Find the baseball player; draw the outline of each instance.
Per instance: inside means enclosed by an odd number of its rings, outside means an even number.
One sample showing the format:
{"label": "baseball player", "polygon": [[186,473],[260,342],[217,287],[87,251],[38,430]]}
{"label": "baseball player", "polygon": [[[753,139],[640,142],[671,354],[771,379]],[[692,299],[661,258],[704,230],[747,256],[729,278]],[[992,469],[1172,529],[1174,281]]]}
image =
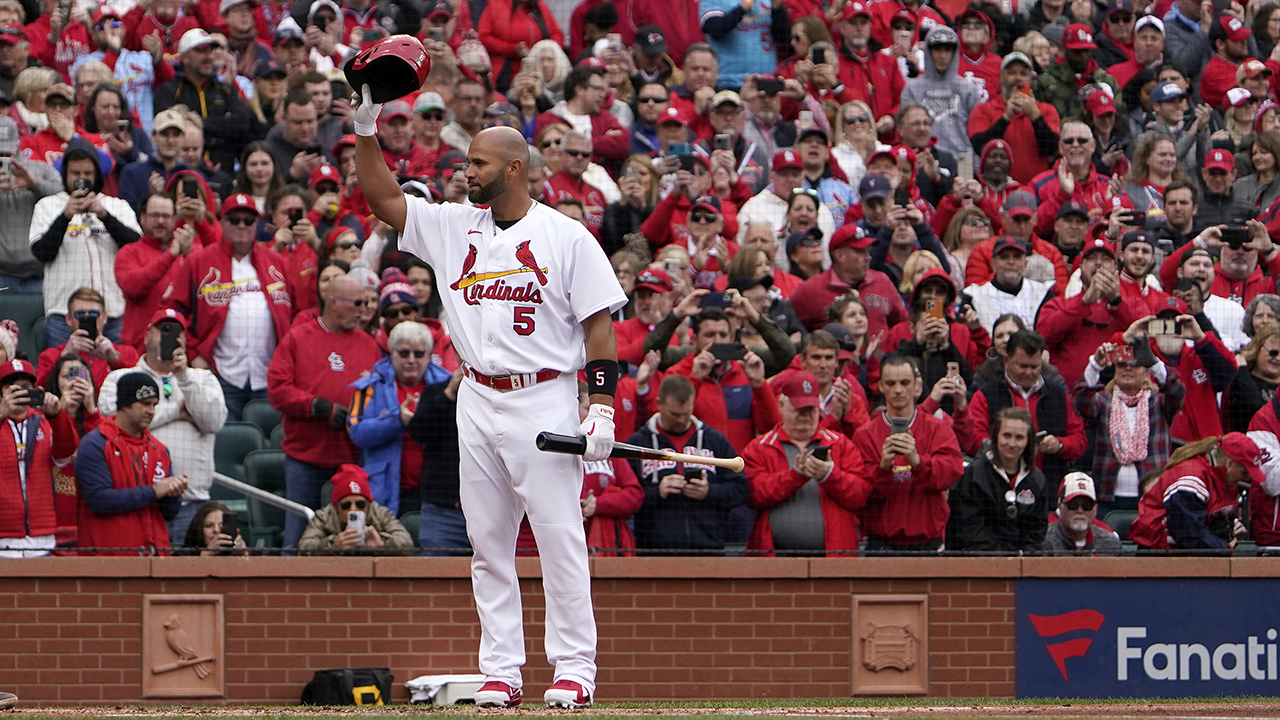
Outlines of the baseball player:
{"label": "baseball player", "polygon": [[[471,205],[435,204],[404,194],[386,165],[375,134],[381,106],[372,102],[369,86],[364,84],[355,116],[357,173],[374,214],[399,232],[401,248],[433,266],[465,376],[457,398],[462,505],[473,550],[473,587],[482,629],[478,667],[487,679],[474,698],[481,707],[517,707],[522,699],[521,667],[525,659],[520,594],[514,556],[521,517],[527,514],[539,548],[546,602],[546,652],[556,674],[543,699],[550,707],[585,708],[594,702],[596,637],[580,499],[584,462],[607,459],[614,443],[613,400],[619,374],[611,313],[627,301],[597,240],[581,225],[530,199],[527,190],[529,147],[519,131],[503,126],[484,130],[471,142],[465,174]],[[584,457],[538,452],[534,438],[542,430],[585,436],[587,447]],[[577,372],[585,367],[591,402],[586,419],[578,423]]]}

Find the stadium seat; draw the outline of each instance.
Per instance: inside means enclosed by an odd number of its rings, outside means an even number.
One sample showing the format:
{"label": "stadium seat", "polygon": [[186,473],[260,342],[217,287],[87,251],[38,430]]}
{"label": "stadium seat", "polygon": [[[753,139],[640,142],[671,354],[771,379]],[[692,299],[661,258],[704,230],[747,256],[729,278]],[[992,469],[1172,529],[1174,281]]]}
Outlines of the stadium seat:
{"label": "stadium seat", "polygon": [[1138,515],[1137,511],[1121,510],[1114,510],[1109,512],[1103,520],[1104,523],[1117,533],[1122,541],[1127,541],[1130,525],[1137,519]]}
{"label": "stadium seat", "polygon": [[242,413],[242,421],[255,424],[261,429],[263,437],[272,437],[276,427],[280,425],[281,419],[281,413],[274,408],[265,400],[255,399],[245,404]]}
{"label": "stadium seat", "polygon": [[265,445],[264,437],[258,426],[247,422],[227,422],[218,432],[215,439],[214,457],[216,471],[240,480],[245,477],[244,460],[249,453],[262,449]]}
{"label": "stadium seat", "polygon": [[[284,452],[277,450],[261,449],[250,452],[243,460],[246,483],[283,497],[285,493],[284,462]],[[246,541],[253,546],[258,539],[264,539],[267,546],[278,547],[282,538],[285,515],[284,510],[251,497],[248,502],[248,517],[251,528],[251,538]]]}
{"label": "stadium seat", "polygon": [[420,547],[419,540],[419,533],[421,521],[421,512],[416,510],[403,513],[399,518],[399,520],[409,533],[413,541],[413,547]]}
{"label": "stadium seat", "polygon": [[0,319],[12,319],[18,324],[19,332],[17,351],[24,354],[34,363],[39,353],[32,330],[37,321],[45,317],[43,294],[36,292],[16,292],[0,290]]}
{"label": "stadium seat", "polygon": [[[210,488],[210,499],[221,503],[242,518],[248,518],[248,503],[244,495],[215,481]],[[235,477],[227,473],[221,473],[242,481],[244,477]],[[248,544],[248,532],[243,533]]]}
{"label": "stadium seat", "polygon": [[321,500],[321,507],[329,505],[332,500],[333,485],[331,481],[326,481],[322,487],[320,496]]}
{"label": "stadium seat", "polygon": [[279,449],[282,444],[284,432],[282,424],[276,426],[270,433],[268,444],[269,448]]}
{"label": "stadium seat", "polygon": [[35,358],[48,347],[47,336],[47,316],[41,316],[33,325],[30,334],[33,343],[35,347]]}

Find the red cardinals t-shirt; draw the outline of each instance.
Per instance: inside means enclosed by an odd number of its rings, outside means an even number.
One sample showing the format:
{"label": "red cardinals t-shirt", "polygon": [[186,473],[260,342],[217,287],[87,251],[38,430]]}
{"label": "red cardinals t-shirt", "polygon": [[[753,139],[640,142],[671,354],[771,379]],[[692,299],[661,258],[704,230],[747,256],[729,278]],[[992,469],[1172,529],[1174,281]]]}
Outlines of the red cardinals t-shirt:
{"label": "red cardinals t-shirt", "polygon": [[[405,432],[402,439],[402,451],[400,481],[400,487],[402,491],[418,490],[424,457],[422,446]],[[418,401],[425,386],[423,382],[408,387],[397,380],[396,385],[398,401],[402,404],[412,395],[413,399],[409,402],[409,409],[416,412]]]}

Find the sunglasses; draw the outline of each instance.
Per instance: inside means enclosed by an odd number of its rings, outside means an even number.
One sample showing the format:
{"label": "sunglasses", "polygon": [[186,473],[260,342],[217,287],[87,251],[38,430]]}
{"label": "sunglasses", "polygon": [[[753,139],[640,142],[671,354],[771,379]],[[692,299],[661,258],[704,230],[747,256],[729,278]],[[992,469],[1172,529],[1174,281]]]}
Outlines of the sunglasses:
{"label": "sunglasses", "polygon": [[258,219],[250,216],[238,215],[236,216],[232,216],[224,217],[222,220],[231,226],[242,226],[247,227],[255,225]]}
{"label": "sunglasses", "polygon": [[962,24],[962,29],[969,30],[980,30],[987,29],[986,25],[979,21],[977,22],[967,22]]}
{"label": "sunglasses", "polygon": [[1074,145],[1085,145],[1093,139],[1089,137],[1063,137],[1060,141],[1062,144],[1067,146]]}
{"label": "sunglasses", "polygon": [[73,312],[73,316],[78,320],[96,319],[100,316],[100,312],[96,310],[81,310]]}
{"label": "sunglasses", "polygon": [[335,249],[340,250],[355,248],[360,248],[362,244],[355,242],[351,242],[340,242],[335,245]]}
{"label": "sunglasses", "polygon": [[426,351],[408,350],[398,350],[397,353],[401,359],[408,359],[411,355],[417,359],[423,359],[426,355]]}
{"label": "sunglasses", "polygon": [[367,507],[369,503],[365,500],[361,499],[361,500],[350,501],[344,500],[339,503],[339,508],[344,511],[351,510],[353,507],[357,510],[364,511]]}
{"label": "sunglasses", "polygon": [[547,141],[538,146],[543,150],[550,149],[548,148],[559,146],[560,143],[559,140]]}
{"label": "sunglasses", "polygon": [[1092,511],[1096,505],[1094,500],[1087,498],[1074,498],[1066,503],[1066,507],[1073,511]]}
{"label": "sunglasses", "polygon": [[105,29],[120,29],[124,24],[120,21],[106,21],[98,24],[96,28],[100,30]]}
{"label": "sunglasses", "polygon": [[794,188],[791,192],[791,196],[803,195],[807,195],[814,198],[818,198],[819,194],[817,190],[808,188]]}
{"label": "sunglasses", "polygon": [[1280,349],[1276,349],[1272,348],[1267,350],[1268,354],[1270,358],[1274,359],[1278,356],[1280,356]]}
{"label": "sunglasses", "polygon": [[337,299],[344,300],[350,302],[353,306],[357,308],[362,308],[369,302],[365,299],[354,299],[342,296],[333,296],[333,299]]}
{"label": "sunglasses", "polygon": [[[382,313],[383,318],[392,319],[398,317],[410,317],[418,311],[411,306],[406,306],[401,308],[390,308]],[[408,356],[403,354],[403,353],[408,351],[401,351],[403,358]]]}
{"label": "sunglasses", "polygon": [[804,236],[798,243],[799,246],[804,247],[815,247],[820,246],[821,242],[820,240],[812,236]]}
{"label": "sunglasses", "polygon": [[718,214],[707,212],[692,212],[689,217],[692,222],[699,223],[712,223],[718,218]]}
{"label": "sunglasses", "polygon": [[1108,20],[1116,24],[1123,24],[1135,21],[1135,17],[1133,14],[1123,13],[1121,14],[1116,14],[1108,16]]}
{"label": "sunglasses", "polygon": [[990,226],[990,221],[984,217],[975,217],[977,216],[968,218],[965,222],[966,225],[972,227],[985,227]]}
{"label": "sunglasses", "polygon": [[566,155],[577,158],[585,158],[590,156],[591,152],[587,151],[577,150],[563,150],[563,153]]}
{"label": "sunglasses", "polygon": [[428,111],[430,112],[420,113],[420,117],[426,120],[437,121],[443,121],[444,117],[444,113],[436,111]]}
{"label": "sunglasses", "polygon": [[637,102],[643,104],[660,104],[668,101],[668,99],[664,97],[640,96],[642,97],[638,97]]}
{"label": "sunglasses", "polygon": [[844,124],[849,125],[857,123],[869,123],[871,119],[866,115],[857,115],[859,116],[844,117]]}

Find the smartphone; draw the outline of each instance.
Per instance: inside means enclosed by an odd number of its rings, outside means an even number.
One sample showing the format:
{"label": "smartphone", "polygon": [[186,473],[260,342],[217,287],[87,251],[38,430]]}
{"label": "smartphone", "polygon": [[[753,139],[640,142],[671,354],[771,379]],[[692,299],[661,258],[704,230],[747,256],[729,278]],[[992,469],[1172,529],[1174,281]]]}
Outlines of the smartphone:
{"label": "smartphone", "polygon": [[686,142],[674,143],[670,145],[667,151],[667,155],[674,155],[678,156],[683,155],[690,155],[694,152],[692,146]]}
{"label": "smartphone", "polygon": [[944,309],[944,302],[936,298],[925,298],[925,312],[928,316],[940,319],[945,320]]}
{"label": "smartphone", "polygon": [[1173,318],[1156,318],[1148,322],[1147,330],[1149,335],[1163,335],[1168,336],[1181,334],[1182,330],[1182,320]]}
{"label": "smartphone", "polygon": [[713,139],[713,150],[719,150],[732,151],[732,139],[731,135],[723,133],[715,135]]}
{"label": "smartphone", "polygon": [[622,175],[624,177],[634,179],[639,179],[641,176],[641,172],[634,164],[628,164],[624,169]]}
{"label": "smartphone", "polygon": [[723,292],[709,292],[701,298],[699,304],[701,308],[715,307],[716,308],[726,309],[732,305],[732,301],[731,297],[727,291]]}
{"label": "smartphone", "polygon": [[785,80],[774,78],[764,78],[756,80],[756,87],[760,92],[771,95],[781,93],[785,87]]}
{"label": "smartphone", "polygon": [[[537,76],[539,72],[539,59],[532,55],[528,55],[521,59],[521,74]],[[441,40],[443,40],[443,34],[441,30]]]}
{"label": "smartphone", "polygon": [[[439,27],[431,27],[428,33],[428,38],[433,41],[442,42],[445,40],[444,33],[444,29]],[[525,57],[526,60],[534,58],[529,57]]]}
{"label": "smartphone", "polygon": [[895,417],[890,418],[891,434],[901,434],[909,432],[910,422],[910,418],[904,418]]}
{"label": "smartphone", "polygon": [[684,474],[686,481],[690,481],[703,478],[703,469],[692,469],[686,467]]}
{"label": "smartphone", "polygon": [[304,152],[308,154],[323,156],[323,151],[321,145],[318,143],[313,143],[306,148]]}
{"label": "smartphone", "polygon": [[1132,361],[1134,356],[1134,352],[1132,347],[1126,344],[1112,349],[1107,355],[1108,362],[1113,365],[1120,364]]}
{"label": "smartphone", "polygon": [[38,407],[44,404],[45,392],[42,388],[29,388],[23,394],[23,396],[28,399],[30,407]]}
{"label": "smartphone", "polygon": [[830,460],[830,452],[831,448],[828,446],[820,446],[813,449],[812,454],[816,459],[826,462]]}
{"label": "smartphone", "polygon": [[694,166],[695,162],[693,153],[688,153],[686,154],[681,154],[678,156],[680,163],[680,169],[684,170],[691,173],[694,171]]}
{"label": "smartphone", "polygon": [[910,191],[905,188],[900,188],[894,192],[894,204],[901,207],[911,207]]}
{"label": "smartphone", "polygon": [[0,175],[7,176],[11,175],[11,167],[12,157],[9,155],[0,156]]}
{"label": "smartphone", "polygon": [[302,208],[295,208],[288,211],[289,227],[291,228],[303,218],[304,212]]}
{"label": "smartphone", "polygon": [[1031,87],[1029,82],[1024,81],[1019,83],[1015,86],[1014,91],[1028,96],[1032,95]]}
{"label": "smartphone", "polygon": [[192,198],[198,198],[199,196],[197,180],[193,179],[184,179],[182,185],[182,194],[187,197]]}
{"label": "smartphone", "polygon": [[957,171],[957,177],[964,179],[974,179],[974,163],[972,153],[963,153],[957,159],[958,168]]}
{"label": "smartphone", "polygon": [[1043,430],[1036,433],[1035,437],[1035,441],[1037,444],[1049,435],[1049,433],[1047,430]]}
{"label": "smartphone", "polygon": [[947,369],[947,377],[958,377],[960,374],[959,362],[950,361],[946,363]]}
{"label": "smartphone", "polygon": [[814,117],[812,111],[807,110],[799,111],[796,123],[798,130],[802,131],[814,127]]}
{"label": "smartphone", "polygon": [[362,40],[362,45],[373,43],[386,37],[386,31],[381,28],[375,27],[373,28],[367,28],[363,29]]}
{"label": "smartphone", "polygon": [[130,126],[130,121],[126,119],[121,119],[116,121],[116,126],[118,131],[123,132],[127,132]]}
{"label": "smartphone", "polygon": [[1195,282],[1191,277],[1178,278],[1173,290],[1177,292],[1185,292],[1196,286]]}
{"label": "smartphone", "polygon": [[810,48],[810,59],[812,63],[816,65],[825,63],[825,54],[824,49],[816,46]]}
{"label": "smartphone", "polygon": [[73,191],[87,193],[91,191],[93,184],[91,180],[85,178],[81,178],[74,181],[73,186]]}
{"label": "smartphone", "polygon": [[315,16],[311,22],[322,32],[327,31],[327,27],[329,18],[326,16]]}
{"label": "smartphone", "polygon": [[622,52],[624,48],[621,35],[617,33],[609,33],[606,36],[608,50],[612,52]]}
{"label": "smartphone", "polygon": [[77,318],[79,327],[87,333],[91,341],[96,341],[98,334],[98,316],[95,312]]}
{"label": "smartphone", "polygon": [[1128,215],[1128,220],[1125,224],[1137,227],[1145,226],[1147,218],[1147,212],[1130,212]]}
{"label": "smartphone", "polygon": [[161,333],[159,354],[162,361],[172,361],[174,351],[179,347],[178,336],[182,331],[181,327],[174,323],[164,323],[160,329]]}
{"label": "smartphone", "polygon": [[72,367],[70,371],[70,376],[73,381],[77,379],[82,379],[90,383],[90,373],[88,368],[82,365]]}
{"label": "smartphone", "polygon": [[238,517],[234,512],[226,511],[223,515],[220,532],[228,536],[234,541],[239,531]]}
{"label": "smartphone", "polygon": [[746,347],[741,343],[713,343],[710,347],[710,351],[715,358],[720,361],[739,361],[745,358]]}
{"label": "smartphone", "polygon": [[1222,241],[1233,249],[1239,249],[1243,244],[1248,243],[1251,239],[1251,234],[1249,230],[1242,226],[1233,226],[1222,229]]}
{"label": "smartphone", "polygon": [[347,518],[347,527],[356,531],[359,538],[358,544],[364,546],[364,538],[366,530],[366,517],[365,512],[356,510],[348,511]]}

